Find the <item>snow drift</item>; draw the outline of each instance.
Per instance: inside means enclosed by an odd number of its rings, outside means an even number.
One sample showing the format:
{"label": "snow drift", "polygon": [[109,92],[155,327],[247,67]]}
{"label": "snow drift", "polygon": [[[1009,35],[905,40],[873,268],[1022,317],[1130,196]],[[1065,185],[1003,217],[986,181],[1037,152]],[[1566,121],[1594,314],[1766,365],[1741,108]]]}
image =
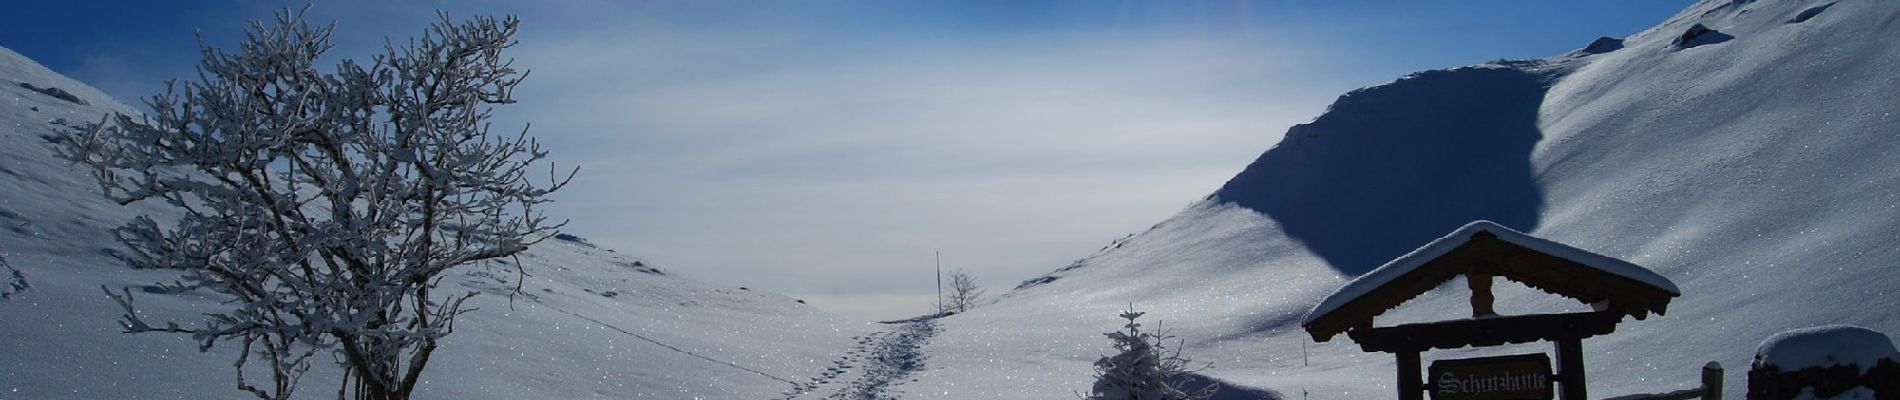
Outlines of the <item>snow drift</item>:
{"label": "snow drift", "polygon": [[1886,335],[1861,327],[1849,325],[1828,325],[1781,332],[1765,340],[1757,348],[1755,366],[1772,366],[1784,371],[1793,371],[1811,368],[1827,368],[1839,366],[1857,367],[1862,375],[1881,362],[1900,362],[1900,353]]}

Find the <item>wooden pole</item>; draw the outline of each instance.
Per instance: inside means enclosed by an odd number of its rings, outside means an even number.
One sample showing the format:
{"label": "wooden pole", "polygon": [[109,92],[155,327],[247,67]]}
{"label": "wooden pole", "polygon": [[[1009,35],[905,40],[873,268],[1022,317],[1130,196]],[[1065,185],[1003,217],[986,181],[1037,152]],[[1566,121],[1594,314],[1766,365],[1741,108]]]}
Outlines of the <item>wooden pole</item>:
{"label": "wooden pole", "polygon": [[940,251],[935,252],[937,296],[937,309],[932,314],[944,313],[942,290],[941,256]]}
{"label": "wooden pole", "polygon": [[1424,390],[1421,379],[1421,363],[1419,351],[1398,351],[1397,356],[1397,387],[1399,400],[1424,400]]}
{"label": "wooden pole", "polygon": [[1721,400],[1723,388],[1723,369],[1719,363],[1712,361],[1704,366],[1702,373],[1702,379],[1704,390],[1702,400]]}
{"label": "wooden pole", "polygon": [[1564,338],[1556,341],[1557,361],[1559,365],[1558,378],[1561,389],[1559,398],[1563,400],[1587,400],[1586,380],[1581,347],[1581,338]]}
{"label": "wooden pole", "polygon": [[1492,291],[1493,275],[1486,273],[1471,272],[1466,274],[1468,285],[1471,291],[1470,301],[1473,318],[1478,318],[1497,315],[1494,309],[1495,296]]}

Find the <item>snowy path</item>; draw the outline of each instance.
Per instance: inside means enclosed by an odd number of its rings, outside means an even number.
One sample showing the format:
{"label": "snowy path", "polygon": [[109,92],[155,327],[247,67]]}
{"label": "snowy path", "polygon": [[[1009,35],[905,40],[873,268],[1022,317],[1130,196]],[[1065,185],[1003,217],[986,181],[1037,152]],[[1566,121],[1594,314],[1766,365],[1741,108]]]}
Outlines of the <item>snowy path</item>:
{"label": "snowy path", "polygon": [[929,338],[940,331],[934,319],[923,319],[894,325],[893,329],[856,337],[856,344],[843,356],[838,359],[820,375],[786,393],[784,399],[813,398],[804,396],[815,393],[824,394],[823,400],[873,400],[896,399],[900,393],[893,388],[906,380],[910,373],[922,369],[926,358],[922,351]]}

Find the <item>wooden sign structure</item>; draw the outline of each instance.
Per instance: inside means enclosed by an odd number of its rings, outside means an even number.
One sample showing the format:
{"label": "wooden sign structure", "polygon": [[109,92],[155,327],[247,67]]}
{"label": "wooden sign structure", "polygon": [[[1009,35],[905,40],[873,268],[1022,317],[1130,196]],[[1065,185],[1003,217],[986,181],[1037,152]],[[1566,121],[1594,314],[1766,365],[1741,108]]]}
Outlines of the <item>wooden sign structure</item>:
{"label": "wooden sign structure", "polygon": [[[1476,221],[1351,281],[1318,304],[1304,318],[1301,325],[1316,341],[1324,342],[1344,332],[1365,351],[1394,353],[1397,357],[1399,400],[1422,400],[1428,383],[1420,378],[1420,353],[1426,350],[1548,341],[1555,342],[1557,370],[1554,377],[1563,400],[1584,400],[1587,396],[1581,346],[1582,338],[1611,333],[1625,315],[1645,320],[1649,313],[1663,314],[1671,298],[1680,297],[1680,290],[1666,278],[1640,266],[1535,237],[1486,221]],[[1465,276],[1471,291],[1472,318],[1374,328],[1374,318],[1458,276]],[[1501,316],[1493,309],[1492,278],[1501,277],[1591,305],[1592,312]]]}
{"label": "wooden sign structure", "polygon": [[1554,375],[1550,368],[1550,359],[1543,353],[1465,359],[1443,360],[1432,363],[1427,374],[1431,397],[1436,400],[1490,400],[1551,399]]}

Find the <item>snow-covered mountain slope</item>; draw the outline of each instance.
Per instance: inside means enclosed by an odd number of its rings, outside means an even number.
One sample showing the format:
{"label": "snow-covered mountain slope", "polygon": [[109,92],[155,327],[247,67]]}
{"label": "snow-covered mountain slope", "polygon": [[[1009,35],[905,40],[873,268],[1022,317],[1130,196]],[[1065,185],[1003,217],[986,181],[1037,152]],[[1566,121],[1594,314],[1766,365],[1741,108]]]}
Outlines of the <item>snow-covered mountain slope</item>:
{"label": "snow-covered mountain slope", "polygon": [[[527,272],[522,294],[509,299],[515,269],[493,264],[459,270],[451,284],[486,293],[472,301],[480,310],[464,316],[430,365],[418,396],[435,399],[728,398],[774,398],[824,373],[855,344],[853,336],[876,331],[881,327],[844,321],[781,295],[697,282],[569,236],[538,245],[521,257]],[[79,82],[65,78],[9,50],[0,48],[0,247],[30,287],[0,302],[0,399],[238,399],[251,397],[236,389],[232,348],[200,353],[189,337],[159,334],[125,335],[116,326],[119,310],[100,288],[131,288],[140,306],[156,316],[192,317],[196,310],[218,307],[219,297],[201,293],[165,294],[151,284],[175,279],[165,272],[128,270],[107,254],[118,246],[108,231],[142,210],[114,205],[96,194],[97,184],[71,164],[52,156],[58,131],[132,109]],[[306,379],[300,398],[334,397],[337,371],[324,360]]]}
{"label": "snow-covered mountain slope", "polygon": [[[1831,323],[1858,324],[1892,335],[1900,332],[1900,188],[1900,43],[1900,3],[1877,0],[1710,0],[1697,4],[1650,30],[1543,60],[1494,63],[1422,73],[1347,94],[1314,121],[1291,128],[1284,139],[1212,195],[1148,230],[1011,291],[987,307],[943,320],[943,330],[927,348],[938,361],[906,389],[922,398],[1055,398],[1088,388],[1090,363],[1108,349],[1101,333],[1117,327],[1115,312],[1134,304],[1186,342],[1185,355],[1215,364],[1203,373],[1232,383],[1274,389],[1288,398],[1376,398],[1392,396],[1393,360],[1385,353],[1363,353],[1345,337],[1315,344],[1297,325],[1302,314],[1345,281],[1473,220],[1488,219],[1531,234],[1648,267],[1676,282],[1683,292],[1664,316],[1625,321],[1614,334],[1584,340],[1591,394],[1598,397],[1694,387],[1702,364],[1715,360],[1729,368],[1727,393],[1740,393],[1755,345],[1782,330]],[[1468,317],[1464,288],[1449,284],[1382,317],[1381,325]],[[1500,313],[1588,310],[1575,302],[1508,282],[1497,294]],[[1427,352],[1426,361],[1486,354],[1550,352],[1548,343]]]}

